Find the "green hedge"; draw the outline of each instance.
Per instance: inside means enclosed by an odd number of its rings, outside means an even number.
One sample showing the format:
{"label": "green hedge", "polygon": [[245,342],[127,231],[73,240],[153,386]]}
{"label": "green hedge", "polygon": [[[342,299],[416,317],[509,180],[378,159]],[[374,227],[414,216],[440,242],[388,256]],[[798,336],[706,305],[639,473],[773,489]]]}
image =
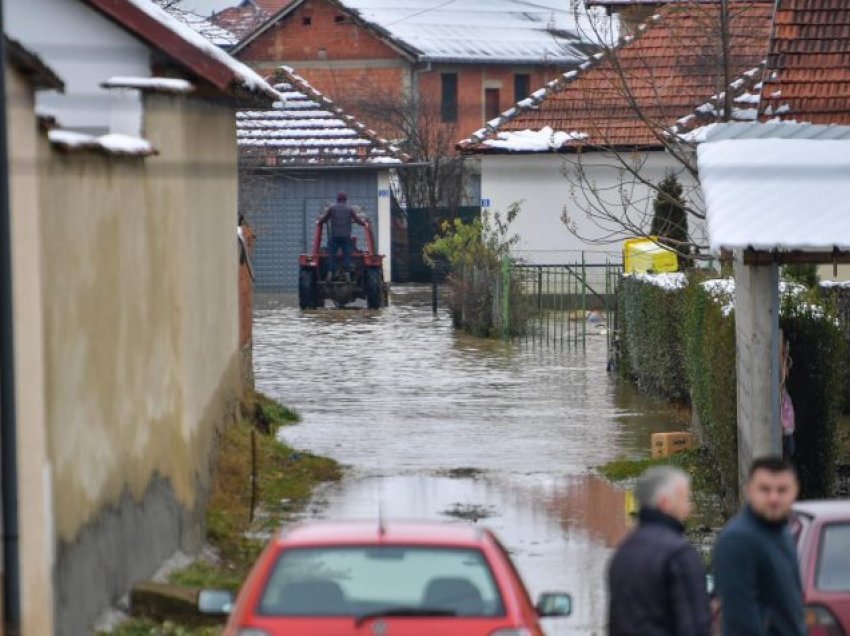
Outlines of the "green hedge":
{"label": "green hedge", "polygon": [[682,344],[679,335],[679,324],[682,318],[683,295],[679,290],[661,287],[647,282],[644,276],[624,276],[618,296],[618,319],[621,331],[620,369],[625,376],[634,381],[642,392],[675,400],[687,400],[688,388],[684,372]]}
{"label": "green hedge", "polygon": [[805,302],[793,302],[786,298],[783,302],[781,325],[789,342],[789,349],[793,363],[786,385],[795,408],[796,434],[796,449],[795,460],[800,474],[803,496],[807,498],[828,497],[834,495],[838,442],[838,427],[845,400],[847,344],[834,312]]}
{"label": "green hedge", "polygon": [[711,469],[709,473],[714,477],[714,489],[720,497],[725,514],[730,514],[738,508],[737,418],[735,335],[734,313],[724,313],[721,303],[708,293],[699,281],[693,281],[684,292],[685,315],[681,332],[685,354],[686,374],[691,393],[692,407],[696,413]]}
{"label": "green hedge", "polygon": [[[618,298],[622,333],[621,370],[645,392],[674,399],[689,398],[698,420],[717,491],[728,514],[737,508],[738,490],[735,322],[731,296],[707,291],[701,280],[692,280],[684,290],[667,290],[648,282],[646,277],[625,277]],[[844,405],[848,348],[834,311],[807,294],[783,295],[781,325],[789,341],[793,363],[788,382],[788,389],[795,407],[797,426],[797,462],[805,497],[825,497],[833,494],[839,418]]]}

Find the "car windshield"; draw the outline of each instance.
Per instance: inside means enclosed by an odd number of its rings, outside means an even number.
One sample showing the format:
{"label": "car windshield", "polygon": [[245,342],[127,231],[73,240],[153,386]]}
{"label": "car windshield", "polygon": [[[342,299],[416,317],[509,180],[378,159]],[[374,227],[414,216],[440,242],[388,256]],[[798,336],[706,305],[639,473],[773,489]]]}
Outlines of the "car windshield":
{"label": "car windshield", "polygon": [[504,606],[487,561],[481,550],[409,546],[356,546],[350,547],[302,548],[284,550],[280,555],[268,579],[256,613],[266,616],[342,616],[365,617],[381,615],[403,615],[481,617],[504,616]]}
{"label": "car windshield", "polygon": [[816,586],[819,590],[828,591],[850,591],[850,524],[831,524],[824,527],[816,581]]}

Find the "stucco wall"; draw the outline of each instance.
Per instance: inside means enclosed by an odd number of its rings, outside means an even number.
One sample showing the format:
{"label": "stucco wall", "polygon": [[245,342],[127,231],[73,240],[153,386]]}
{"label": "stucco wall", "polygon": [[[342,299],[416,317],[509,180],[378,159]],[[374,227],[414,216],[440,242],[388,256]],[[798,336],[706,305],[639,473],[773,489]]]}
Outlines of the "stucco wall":
{"label": "stucco wall", "polygon": [[[512,229],[521,236],[515,250],[519,255],[536,263],[553,263],[579,260],[583,251],[588,262],[603,262],[607,259],[619,258],[622,250],[622,239],[616,238],[601,244],[583,240],[569,231],[561,220],[562,211],[566,208],[580,235],[592,239],[603,239],[619,228],[612,224],[602,227],[592,221],[583,210],[589,204],[605,207],[618,214],[623,211],[622,198],[631,202],[631,217],[636,220],[643,214],[648,222],[652,216],[652,191],[646,186],[638,184],[620,188],[622,178],[614,159],[601,153],[585,153],[581,160],[587,182],[592,182],[601,198],[583,194],[581,189],[571,188],[571,183],[577,183],[575,155],[505,155],[485,156],[481,158],[481,193],[483,208],[504,213],[513,202],[521,202],[521,211]],[[682,165],[663,152],[653,152],[640,155],[642,177],[654,183],[660,182],[669,170],[679,172],[679,180],[687,190],[694,187],[694,180],[687,174],[680,173]],[[699,236],[703,235],[703,227],[693,224],[690,229]]]}
{"label": "stucco wall", "polygon": [[103,607],[126,592],[132,581],[149,575],[175,548],[197,549],[202,535],[202,507],[208,482],[210,453],[217,427],[231,417],[240,390],[238,346],[238,264],[235,232],[237,188],[235,127],[232,111],[185,98],[158,96],[145,99],[145,134],[161,154],[144,159],[107,157],[91,153],[64,154],[45,148],[47,172],[41,184],[45,314],[48,444],[52,462],[58,547],[56,577],[58,633],[80,635]]}
{"label": "stucco wall", "polygon": [[21,608],[22,634],[53,634],[53,596],[52,575],[54,544],[50,467],[47,456],[45,396],[45,364],[43,338],[43,308],[41,292],[42,262],[40,247],[40,222],[37,171],[38,137],[32,90],[27,80],[7,66],[6,80],[10,163],[10,195],[13,278],[14,340],[18,450],[18,493]]}

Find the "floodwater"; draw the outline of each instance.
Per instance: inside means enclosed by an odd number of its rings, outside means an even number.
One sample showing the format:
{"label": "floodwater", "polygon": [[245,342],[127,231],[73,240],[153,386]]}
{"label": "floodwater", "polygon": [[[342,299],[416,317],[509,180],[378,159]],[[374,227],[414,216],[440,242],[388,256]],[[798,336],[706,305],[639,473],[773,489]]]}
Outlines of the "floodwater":
{"label": "floodwater", "polygon": [[606,336],[589,334],[585,350],[474,339],[454,331],[445,312],[432,316],[428,287],[395,286],[389,307],[381,311],[351,310],[298,311],[291,298],[258,298],[254,326],[254,364],[258,389],[301,411],[303,422],[280,433],[288,444],[339,460],[347,468],[344,480],[320,490],[305,514],[308,518],[377,518],[380,509],[385,518],[473,519],[493,529],[509,549],[533,596],[545,590],[569,591],[574,597],[574,612],[571,618],[546,621],[549,634],[603,634],[605,623],[604,570],[612,549],[629,528],[625,492],[595,475],[592,468],[620,456],[646,456],[652,432],[678,429],[681,425],[664,403],[649,400],[606,374]]}

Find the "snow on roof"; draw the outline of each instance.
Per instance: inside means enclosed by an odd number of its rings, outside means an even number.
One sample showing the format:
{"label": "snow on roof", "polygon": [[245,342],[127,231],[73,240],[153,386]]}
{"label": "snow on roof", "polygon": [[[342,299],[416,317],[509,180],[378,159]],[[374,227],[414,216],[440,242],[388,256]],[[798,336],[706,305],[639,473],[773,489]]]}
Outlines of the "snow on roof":
{"label": "snow on roof", "polygon": [[[242,86],[250,92],[263,94],[268,97],[277,98],[277,93],[265,80],[247,66],[229,55],[196,31],[173,16],[150,0],[125,0],[123,1],[139,10],[187,43],[207,56],[214,59],[220,64],[224,65]],[[105,6],[103,0],[89,0],[103,10]],[[111,11],[117,11],[116,7],[111,7]]]}
{"label": "snow on roof", "polygon": [[48,130],[48,138],[51,143],[65,150],[95,150],[114,155],[148,156],[158,153],[147,140],[126,135],[118,134],[109,134],[98,137],[78,132],[59,129]]}
{"label": "snow on roof", "polygon": [[576,46],[578,39],[575,20],[566,0],[539,0],[532,2],[517,0],[468,0],[440,3],[430,0],[341,0],[345,6],[359,13],[362,18],[383,28],[422,53],[422,61],[472,61],[539,62],[544,59],[553,62],[570,62],[585,57]]}
{"label": "snow on roof", "polygon": [[[579,35],[581,28],[567,0],[377,0],[332,0],[341,7],[421,62],[464,63],[474,62],[539,64],[546,62],[556,64],[571,63],[583,58],[582,47],[587,45]],[[234,48],[239,50],[303,4],[305,0],[296,0]]]}
{"label": "snow on roof", "polygon": [[275,109],[242,111],[237,114],[237,135],[242,163],[267,166],[317,167],[330,166],[399,165],[410,161],[409,157],[344,112],[286,66],[277,71],[275,87],[286,102],[276,104]]}
{"label": "snow on roof", "polygon": [[205,17],[194,11],[185,9],[178,5],[171,5],[166,7],[167,12],[181,22],[185,24],[217,46],[225,48],[236,44],[238,40],[236,35],[223,27],[212,22],[210,18]]}
{"label": "snow on roof", "polygon": [[550,127],[546,127],[537,131],[529,130],[499,133],[495,139],[488,139],[483,142],[488,147],[517,152],[535,152],[549,150],[558,150],[573,141],[587,138],[587,133],[555,131]]}
{"label": "snow on roof", "polygon": [[102,83],[101,86],[105,88],[123,88],[145,90],[168,93],[185,94],[194,91],[195,87],[187,80],[173,78],[155,77],[139,77],[115,76]]}
{"label": "snow on roof", "polygon": [[830,251],[834,248],[850,250],[850,214],[847,209],[850,198],[850,140],[782,139],[764,139],[736,139],[705,143],[698,147],[699,178],[706,202],[708,235],[712,250],[732,249]]}
{"label": "snow on roof", "polygon": [[[699,7],[683,2],[664,6],[635,30],[636,34],[623,36],[608,54],[597,53],[573,70],[563,74],[458,144],[465,152],[483,153],[500,151],[482,142],[503,132],[523,130],[541,130],[547,126],[557,130],[585,131],[589,137],[579,145],[602,147],[662,147],[658,130],[645,123],[652,120],[662,130],[675,126],[676,118],[689,113],[718,93],[719,69],[706,61],[704,51],[715,45],[713,28],[719,19],[719,3]],[[741,92],[754,87],[756,66],[763,57],[771,26],[772,7],[770,3],[735,0],[730,5],[736,13],[736,19],[730,26],[730,58],[733,71],[747,79],[732,87]],[[735,115],[748,120],[754,118],[755,110],[746,103],[736,103]],[[708,104],[703,117],[712,122],[720,113],[712,111]],[[635,115],[638,107],[642,117]]]}

